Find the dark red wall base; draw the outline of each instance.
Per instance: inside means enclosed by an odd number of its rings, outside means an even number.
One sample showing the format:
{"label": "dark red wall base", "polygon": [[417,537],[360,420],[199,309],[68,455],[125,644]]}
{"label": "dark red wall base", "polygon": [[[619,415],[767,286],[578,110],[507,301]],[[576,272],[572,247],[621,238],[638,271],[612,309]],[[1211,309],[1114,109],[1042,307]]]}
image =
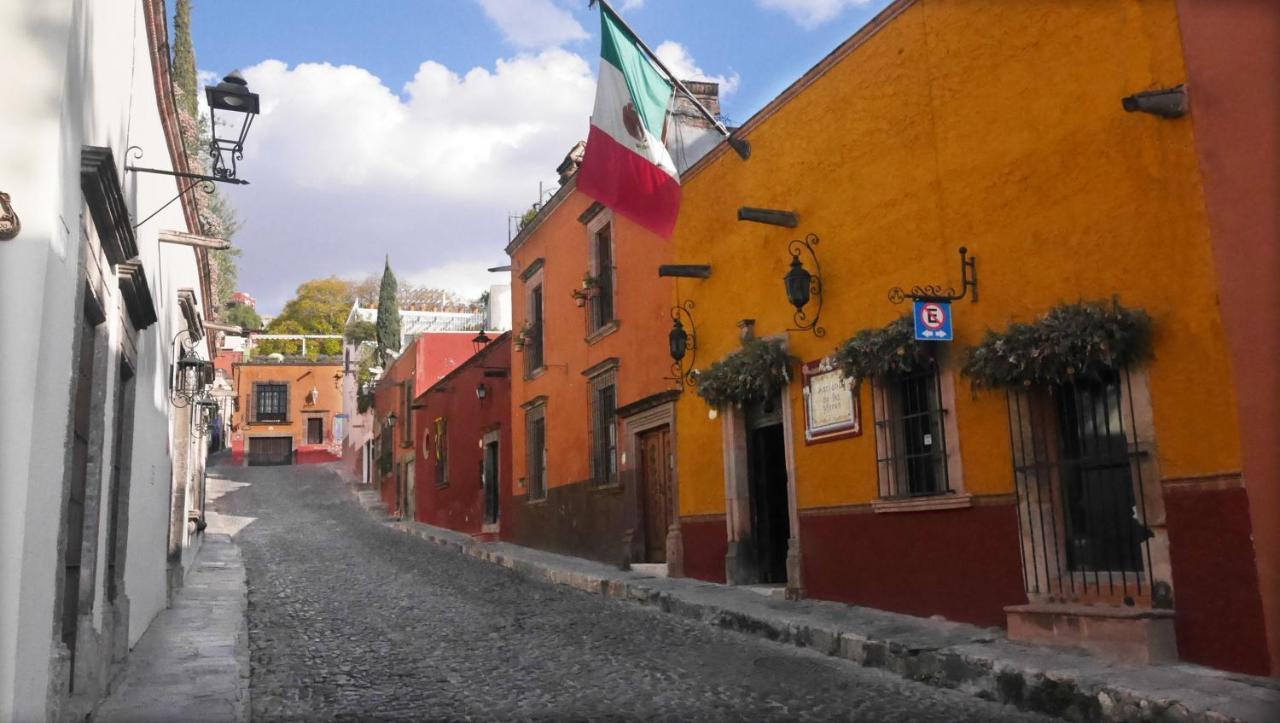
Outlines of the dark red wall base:
{"label": "dark red wall base", "polygon": [[1219,490],[1165,488],[1164,495],[1169,535],[1174,589],[1175,625],[1179,655],[1184,660],[1224,669],[1258,675],[1269,675],[1269,657],[1265,643],[1263,610],[1259,588],[1246,490],[1242,488]]}
{"label": "dark red wall base", "polygon": [[832,600],[920,616],[940,615],[948,619],[987,626],[1005,627],[1004,606],[1025,603],[1015,506],[1011,503],[938,511],[877,514],[861,510],[840,513],[801,514],[801,542],[804,560],[804,581],[808,597]]}
{"label": "dark red wall base", "polygon": [[726,583],[724,558],[727,552],[727,531],[724,516],[712,518],[681,519],[680,523],[683,546],[684,576],[712,582]]}

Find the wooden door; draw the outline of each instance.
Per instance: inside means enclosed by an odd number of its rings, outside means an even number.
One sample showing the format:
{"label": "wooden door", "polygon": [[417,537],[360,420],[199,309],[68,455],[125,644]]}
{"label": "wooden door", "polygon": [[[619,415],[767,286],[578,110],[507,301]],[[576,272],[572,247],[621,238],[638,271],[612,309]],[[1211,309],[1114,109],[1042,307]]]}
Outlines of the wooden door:
{"label": "wooden door", "polygon": [[293,437],[253,437],[249,438],[248,464],[252,466],[261,465],[287,465],[292,463],[292,447]]}
{"label": "wooden door", "polygon": [[484,487],[484,523],[493,524],[499,521],[500,476],[499,467],[499,440],[489,441],[485,446],[483,464],[482,479]]}
{"label": "wooden door", "polygon": [[410,521],[416,520],[416,491],[414,467],[414,463],[412,460],[404,463],[404,477],[405,497],[404,518]]}
{"label": "wooden door", "polygon": [[322,418],[309,418],[307,421],[307,443],[313,445],[324,444],[324,433],[323,429],[324,421]]}
{"label": "wooden door", "polygon": [[671,450],[670,427],[666,425],[640,434],[638,438],[642,492],[642,508],[645,545],[645,562],[662,563],[666,561],[666,539],[671,520]]}

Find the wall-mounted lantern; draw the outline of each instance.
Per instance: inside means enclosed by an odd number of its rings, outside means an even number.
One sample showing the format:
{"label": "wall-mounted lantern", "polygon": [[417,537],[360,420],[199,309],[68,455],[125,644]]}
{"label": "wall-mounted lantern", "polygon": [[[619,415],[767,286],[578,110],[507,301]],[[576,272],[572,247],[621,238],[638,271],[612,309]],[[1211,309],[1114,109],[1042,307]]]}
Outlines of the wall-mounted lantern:
{"label": "wall-mounted lantern", "polygon": [[[812,330],[817,337],[825,336],[825,329],[819,325],[823,301],[823,289],[820,266],[814,246],[819,243],[818,235],[810,233],[803,239],[792,240],[787,247],[792,257],[789,270],[784,276],[784,282],[787,300],[795,309],[793,319],[795,326],[788,330],[803,331]],[[810,272],[804,265],[800,258],[802,251],[807,251],[814,265],[814,272]],[[805,308],[812,300],[816,306],[811,319]]]}
{"label": "wall-mounted lantern", "polygon": [[470,341],[472,341],[474,352],[478,354],[483,349],[493,340],[482,330]]}
{"label": "wall-mounted lantern", "polygon": [[247,82],[238,70],[229,74],[215,86],[206,86],[206,96],[210,112],[211,124],[210,154],[212,159],[212,175],[221,180],[236,179],[237,161],[243,158],[244,143],[254,118],[259,112],[259,96],[249,91]]}
{"label": "wall-mounted lantern", "polygon": [[210,400],[202,400],[197,403],[193,421],[193,429],[197,435],[203,435],[212,427],[213,421],[217,415],[218,408],[216,403]]}
{"label": "wall-mounted lantern", "polygon": [[177,407],[186,407],[202,397],[206,386],[213,381],[213,363],[204,359],[197,354],[189,331],[183,328],[175,337],[173,342],[177,347],[178,358],[173,367],[170,389],[171,402]]}
{"label": "wall-mounted lantern", "polygon": [[388,427],[394,428],[398,420],[398,417],[393,411],[387,418],[386,422]]}
{"label": "wall-mounted lantern", "polygon": [[[669,353],[673,361],[671,368],[672,376],[666,379],[674,381],[682,388],[687,385],[692,386],[695,382],[693,371],[696,355],[696,334],[692,333],[694,329],[694,322],[691,312],[695,305],[692,300],[687,300],[671,308],[673,324],[668,336]],[[688,330],[682,320],[682,317],[688,320]],[[688,364],[684,363],[688,356]]]}
{"label": "wall-mounted lantern", "polygon": [[483,403],[486,399],[488,395],[488,387],[482,382],[476,386],[476,395],[479,402]]}

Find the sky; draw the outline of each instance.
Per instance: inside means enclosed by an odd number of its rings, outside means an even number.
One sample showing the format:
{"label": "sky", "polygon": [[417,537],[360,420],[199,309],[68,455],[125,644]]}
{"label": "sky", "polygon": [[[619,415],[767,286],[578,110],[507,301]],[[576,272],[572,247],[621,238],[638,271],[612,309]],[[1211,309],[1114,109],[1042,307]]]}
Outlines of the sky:
{"label": "sky", "polygon": [[[260,312],[276,314],[302,281],[334,275],[354,279],[380,273],[386,256],[402,282],[453,289],[470,298],[508,277],[485,270],[506,263],[509,220],[538,200],[540,182],[548,192],[556,187],[556,167],[573,144],[587,136],[599,51],[599,14],[583,0],[193,0],[193,35],[203,83],[240,68],[261,99],[262,111],[251,129],[239,173],[249,186],[223,186],[244,223],[233,241],[242,250],[239,287],[257,298]],[[886,6],[890,0],[612,0],[613,7],[682,79],[713,80],[721,83],[722,112],[733,125],[746,120]]]}

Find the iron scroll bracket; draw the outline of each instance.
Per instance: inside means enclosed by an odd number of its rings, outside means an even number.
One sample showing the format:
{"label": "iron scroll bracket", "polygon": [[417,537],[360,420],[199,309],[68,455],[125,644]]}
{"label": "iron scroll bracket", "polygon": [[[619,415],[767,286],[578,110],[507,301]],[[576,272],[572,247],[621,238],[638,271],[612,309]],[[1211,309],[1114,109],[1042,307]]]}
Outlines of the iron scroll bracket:
{"label": "iron scroll bracket", "polygon": [[978,277],[976,269],[976,257],[969,257],[967,248],[963,246],[959,250],[961,261],[962,285],[958,294],[954,286],[943,287],[942,285],[914,285],[908,292],[897,286],[891,288],[888,293],[888,300],[895,305],[906,301],[949,302],[962,300],[968,295],[971,303],[979,301],[978,286]]}
{"label": "iron scroll bracket", "polygon": [[811,317],[804,311],[803,307],[796,308],[793,314],[793,327],[788,328],[788,331],[811,331],[819,338],[826,336],[826,329],[819,324],[823,305],[823,282],[820,263],[815,248],[821,241],[816,233],[809,233],[802,239],[793,239],[788,244],[788,252],[792,254],[793,258],[799,258],[802,250],[807,252],[814,266],[814,272],[811,276],[809,283],[810,298],[816,302],[816,308]]}
{"label": "iron scroll bracket", "polygon": [[673,323],[682,324],[687,320],[688,330],[686,349],[687,355],[678,360],[673,360],[670,377],[665,377],[666,380],[675,382],[680,389],[696,386],[695,369],[697,346],[696,331],[692,311],[695,307],[694,300],[684,300],[671,308],[670,313]]}

